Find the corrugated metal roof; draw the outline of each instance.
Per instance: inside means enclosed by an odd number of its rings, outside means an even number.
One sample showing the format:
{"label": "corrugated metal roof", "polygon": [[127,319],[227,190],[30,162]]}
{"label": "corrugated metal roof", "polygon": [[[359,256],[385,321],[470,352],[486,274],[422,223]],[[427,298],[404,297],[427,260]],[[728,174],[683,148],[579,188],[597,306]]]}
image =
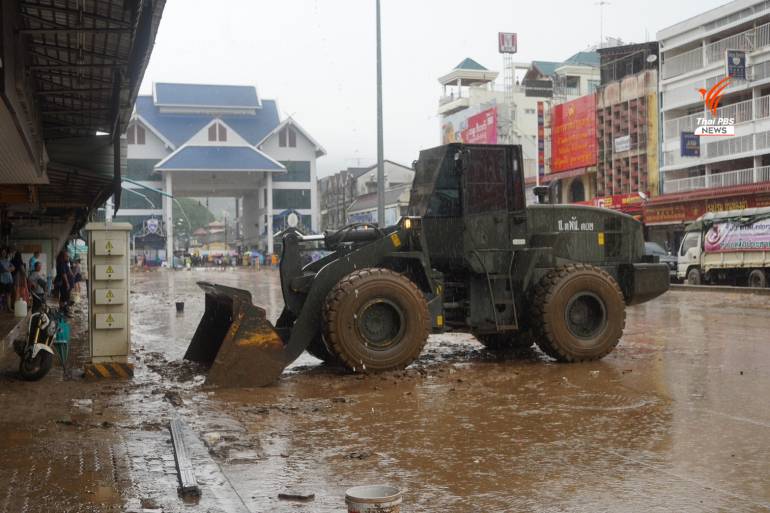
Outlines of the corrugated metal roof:
{"label": "corrugated metal roof", "polygon": [[260,108],[260,103],[255,86],[215,85],[189,84],[178,83],[154,83],[155,105],[159,107],[168,106],[203,107],[213,108],[217,107],[228,108]]}
{"label": "corrugated metal roof", "polygon": [[155,169],[167,171],[171,170],[202,171],[230,170],[235,171],[283,171],[284,167],[276,163],[254,148],[248,147],[218,146],[188,146],[183,148],[158,165]]}
{"label": "corrugated metal roof", "polygon": [[[23,88],[26,98],[23,108],[32,131],[40,134],[50,159],[47,174],[50,183],[38,186],[40,209],[30,215],[42,217],[54,212],[63,219],[75,219],[74,229],[79,229],[92,210],[114,194],[119,204],[122,156],[111,157],[116,150],[122,152],[125,144],[120,138],[128,122],[152,49],[166,0],[102,0],[90,2],[78,2],[55,0],[25,0],[17,2],[3,2],[3,17],[10,15],[7,27],[13,27],[14,37],[7,40],[9,53],[23,53],[24,59],[16,65],[18,73],[17,88]],[[103,146],[99,143],[100,152],[97,159],[93,154],[97,132],[104,132],[110,143]]]}
{"label": "corrugated metal roof", "polygon": [[155,105],[151,96],[138,96],[136,103],[136,113],[144,119],[177,147],[182,145],[216,117],[222,120],[242,137],[251,144],[255,145],[260,141],[280,123],[275,100],[263,100],[261,108],[256,110],[256,114],[214,116],[213,114],[175,114],[161,113],[159,108]]}

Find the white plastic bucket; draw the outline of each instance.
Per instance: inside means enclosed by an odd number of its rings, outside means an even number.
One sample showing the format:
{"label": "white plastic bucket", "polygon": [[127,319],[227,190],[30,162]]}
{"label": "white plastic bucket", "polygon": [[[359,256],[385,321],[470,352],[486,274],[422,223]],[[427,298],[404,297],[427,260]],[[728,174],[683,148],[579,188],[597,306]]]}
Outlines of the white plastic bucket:
{"label": "white plastic bucket", "polygon": [[14,317],[22,317],[22,318],[27,316],[27,312],[28,306],[26,302],[22,299],[17,299],[14,304]]}
{"label": "white plastic bucket", "polygon": [[402,502],[402,494],[398,487],[383,485],[368,485],[353,487],[346,491],[346,502],[348,509],[348,513],[400,513],[400,506]]}

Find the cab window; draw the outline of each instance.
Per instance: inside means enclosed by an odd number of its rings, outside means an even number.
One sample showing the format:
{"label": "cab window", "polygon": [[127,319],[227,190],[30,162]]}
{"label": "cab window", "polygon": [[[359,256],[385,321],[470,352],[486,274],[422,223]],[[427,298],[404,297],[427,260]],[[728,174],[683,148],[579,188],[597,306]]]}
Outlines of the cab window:
{"label": "cab window", "polygon": [[687,251],[691,248],[697,247],[699,237],[699,233],[695,232],[689,232],[685,237],[682,242],[680,250],[680,255],[682,256],[686,255]]}

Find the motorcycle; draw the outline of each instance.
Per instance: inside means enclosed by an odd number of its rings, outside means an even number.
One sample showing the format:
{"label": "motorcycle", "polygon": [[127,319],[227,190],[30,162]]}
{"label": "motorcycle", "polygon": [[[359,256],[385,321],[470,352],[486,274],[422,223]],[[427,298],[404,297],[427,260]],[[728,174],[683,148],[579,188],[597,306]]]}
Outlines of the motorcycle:
{"label": "motorcycle", "polygon": [[[35,297],[33,312],[30,317],[26,339],[14,341],[14,349],[21,359],[19,369],[21,376],[28,381],[36,381],[42,379],[51,369],[56,352],[54,348],[57,341],[57,335],[61,335],[66,328],[64,317],[57,309],[49,307],[43,298]],[[59,341],[63,338],[59,336]]]}

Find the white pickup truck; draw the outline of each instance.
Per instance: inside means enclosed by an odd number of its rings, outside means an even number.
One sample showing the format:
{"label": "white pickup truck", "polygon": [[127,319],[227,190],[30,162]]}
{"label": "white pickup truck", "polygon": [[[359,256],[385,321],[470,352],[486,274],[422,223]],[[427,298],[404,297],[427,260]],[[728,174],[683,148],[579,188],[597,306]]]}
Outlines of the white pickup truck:
{"label": "white pickup truck", "polygon": [[753,287],[767,287],[770,282],[770,207],[764,207],[705,214],[688,226],[678,252],[677,263],[677,277],[695,285],[704,283],[715,284],[746,285]]}

